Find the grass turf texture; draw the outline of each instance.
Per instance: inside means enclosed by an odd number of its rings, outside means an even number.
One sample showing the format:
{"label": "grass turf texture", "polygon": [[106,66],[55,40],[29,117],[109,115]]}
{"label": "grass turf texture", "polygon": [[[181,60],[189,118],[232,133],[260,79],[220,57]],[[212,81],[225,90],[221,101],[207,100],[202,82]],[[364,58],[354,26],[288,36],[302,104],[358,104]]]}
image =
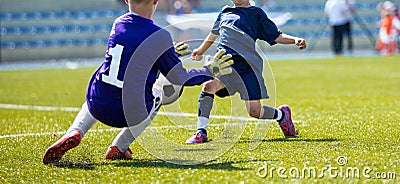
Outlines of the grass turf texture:
{"label": "grass turf texture", "polygon": [[[296,180],[303,183],[316,182],[326,183],[361,182],[379,182],[400,183],[400,163],[400,56],[363,58],[341,57],[332,59],[301,61],[286,61],[272,62],[271,66],[275,76],[277,87],[277,104],[288,104],[292,107],[294,119],[300,121],[294,125],[300,130],[300,137],[286,140],[276,124],[271,125],[269,131],[261,141],[251,139],[254,127],[248,125],[239,141],[228,151],[214,160],[204,164],[189,166],[176,165],[159,160],[135,143],[131,145],[134,159],[130,161],[109,161],[104,159],[104,153],[118,131],[114,131],[89,133],[77,148],[70,150],[58,164],[46,165],[42,164],[42,153],[57,139],[50,135],[0,138],[0,183],[38,182],[43,183],[57,182],[122,183],[128,182],[141,183],[157,182],[212,183],[239,183],[292,182]],[[7,71],[0,72],[0,103],[9,104],[79,107],[84,100],[86,86],[93,69],[61,70]],[[63,132],[68,128],[77,112],[0,109],[1,125],[0,135],[35,133],[42,132]],[[360,169],[360,178],[342,176],[332,177],[325,171],[324,177],[319,178],[323,168],[329,166],[340,168],[336,159],[340,156],[348,157],[348,163],[341,168],[356,167]],[[314,167],[318,173],[316,178],[291,179],[288,172],[290,168],[302,169],[306,167]],[[181,103],[182,107],[192,113],[197,111],[197,99],[199,88],[185,88],[186,95],[192,93],[190,103]],[[184,141],[194,131],[190,130],[164,129],[172,135],[163,134],[178,141]],[[396,173],[396,179],[388,179],[384,180],[375,178],[377,172],[382,173]],[[168,119],[164,116],[157,116],[152,125],[167,125]],[[266,177],[258,177],[257,172],[266,163],[269,169]],[[210,127],[209,134],[212,139],[220,131],[218,127]],[[283,174],[290,178],[284,179],[279,176],[277,170],[280,166],[288,171]],[[368,173],[372,178],[366,179],[361,172],[366,166],[373,170]],[[261,142],[257,149],[249,150],[249,145],[253,141]],[[99,123],[91,129],[107,129],[110,128]],[[271,168],[276,168],[270,176]],[[222,123],[222,119],[214,123]]]}

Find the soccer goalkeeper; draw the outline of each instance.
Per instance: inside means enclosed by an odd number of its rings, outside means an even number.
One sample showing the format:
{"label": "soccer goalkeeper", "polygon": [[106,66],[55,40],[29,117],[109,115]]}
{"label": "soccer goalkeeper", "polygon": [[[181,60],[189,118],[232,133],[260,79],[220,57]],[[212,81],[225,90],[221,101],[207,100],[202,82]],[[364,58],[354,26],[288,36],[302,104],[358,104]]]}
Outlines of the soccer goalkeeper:
{"label": "soccer goalkeeper", "polygon": [[[198,85],[215,77],[232,72],[230,66],[233,62],[230,55],[221,50],[215,55],[213,60],[201,68],[188,70],[184,69],[177,55],[188,54],[187,45],[183,44],[173,45],[171,35],[165,30],[154,24],[151,18],[159,0],[125,0],[129,7],[130,12],[119,17],[114,22],[108,42],[108,48],[105,56],[105,60],[92,76],[89,82],[86,95],[86,100],[71,126],[63,136],[46,150],[43,157],[43,164],[58,162],[67,151],[79,145],[81,140],[90,128],[98,121],[113,127],[118,127],[122,129],[106,152],[106,159],[129,159],[133,157],[129,146],[148,126],[156,114],[160,105],[162,89],[153,86],[160,71],[170,82],[181,85]],[[137,103],[126,103],[134,105],[131,109],[124,109],[123,94],[124,83],[127,86],[138,86],[128,91]],[[124,116],[129,113],[130,119]]]}
{"label": "soccer goalkeeper", "polygon": [[214,95],[221,97],[229,96],[239,92],[241,99],[245,101],[246,106],[248,113],[251,117],[262,119],[276,119],[285,136],[295,136],[297,133],[291,118],[291,109],[286,105],[276,108],[268,106],[262,106],[260,102],[261,99],[269,98],[267,92],[262,75],[263,61],[255,49],[255,41],[259,39],[265,41],[271,45],[278,44],[294,44],[300,49],[306,49],[306,41],[302,38],[295,37],[282,33],[261,8],[250,5],[249,0],[232,0],[234,7],[224,7],[218,16],[210,33],[201,45],[192,52],[192,59],[196,60],[200,60],[203,54],[214,42],[219,36],[218,49],[226,49],[227,53],[231,54],[234,61],[232,67],[235,72],[204,83],[202,91],[199,98],[198,109],[198,130],[190,138],[186,140],[186,144],[194,144],[208,142],[207,129],[210,112],[212,108],[214,99]]}

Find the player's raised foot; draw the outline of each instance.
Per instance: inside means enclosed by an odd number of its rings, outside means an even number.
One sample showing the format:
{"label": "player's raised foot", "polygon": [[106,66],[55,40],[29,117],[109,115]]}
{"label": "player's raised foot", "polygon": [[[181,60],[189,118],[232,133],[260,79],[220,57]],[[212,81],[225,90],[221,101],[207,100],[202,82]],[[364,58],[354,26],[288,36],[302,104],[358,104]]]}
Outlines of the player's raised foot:
{"label": "player's raised foot", "polygon": [[81,140],[81,135],[80,131],[76,130],[69,133],[68,133],[63,136],[46,150],[43,157],[43,163],[46,164],[53,163],[59,161],[66,152],[71,149],[79,145],[79,144]]}
{"label": "player's raised foot", "polygon": [[107,151],[105,157],[106,159],[113,160],[127,160],[132,159],[132,152],[128,146],[128,149],[123,152],[123,153],[115,146],[110,146]]}
{"label": "player's raised foot", "polygon": [[205,131],[203,130],[199,130],[193,134],[190,138],[185,141],[186,144],[195,144],[209,142],[208,136],[207,135]]}
{"label": "player's raised foot", "polygon": [[279,121],[278,122],[281,129],[285,136],[286,137],[292,137],[297,135],[298,133],[299,132],[295,129],[291,116],[291,110],[289,106],[285,105],[281,106],[278,108],[282,111],[283,115],[282,119]]}

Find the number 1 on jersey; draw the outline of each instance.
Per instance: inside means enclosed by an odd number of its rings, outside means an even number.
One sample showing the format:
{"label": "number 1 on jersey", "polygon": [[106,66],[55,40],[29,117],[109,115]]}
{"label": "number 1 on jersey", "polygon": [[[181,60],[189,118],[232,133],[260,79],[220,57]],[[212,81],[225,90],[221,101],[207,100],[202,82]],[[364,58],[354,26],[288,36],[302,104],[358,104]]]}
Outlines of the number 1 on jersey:
{"label": "number 1 on jersey", "polygon": [[123,86],[123,81],[117,79],[119,69],[120,61],[122,53],[124,47],[120,45],[117,44],[115,47],[111,48],[109,48],[109,53],[112,57],[109,74],[108,76],[104,74],[103,75],[102,77],[103,81],[104,82],[117,87],[122,88]]}

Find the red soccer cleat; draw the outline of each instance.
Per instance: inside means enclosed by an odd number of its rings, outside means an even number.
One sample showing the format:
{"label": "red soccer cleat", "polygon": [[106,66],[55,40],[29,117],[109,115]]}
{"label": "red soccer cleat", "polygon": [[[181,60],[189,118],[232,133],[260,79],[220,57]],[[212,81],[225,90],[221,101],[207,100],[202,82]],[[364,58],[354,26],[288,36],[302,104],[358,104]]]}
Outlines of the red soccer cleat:
{"label": "red soccer cleat", "polygon": [[115,160],[119,159],[126,160],[132,159],[132,152],[128,146],[128,149],[124,152],[123,153],[115,146],[110,146],[107,151],[105,157],[106,159]]}
{"label": "red soccer cleat", "polygon": [[56,142],[48,148],[44,154],[43,158],[43,162],[44,164],[53,163],[59,161],[66,152],[71,149],[79,145],[79,144],[81,140],[81,134],[79,130],[75,130],[71,132],[67,134],[66,134],[62,137]]}

